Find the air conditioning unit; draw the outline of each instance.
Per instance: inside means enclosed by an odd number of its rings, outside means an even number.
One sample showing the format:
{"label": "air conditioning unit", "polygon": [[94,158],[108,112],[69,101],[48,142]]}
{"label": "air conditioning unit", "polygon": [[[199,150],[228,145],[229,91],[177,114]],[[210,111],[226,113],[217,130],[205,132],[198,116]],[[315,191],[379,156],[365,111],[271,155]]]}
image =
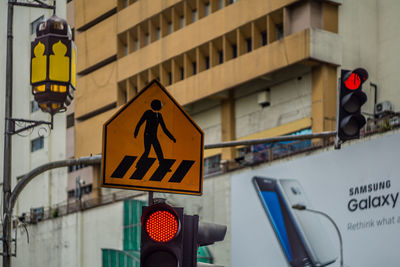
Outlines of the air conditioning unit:
{"label": "air conditioning unit", "polygon": [[383,115],[381,114],[387,113],[392,111],[392,103],[391,105],[390,101],[382,101],[384,102],[377,103],[375,106],[375,115]]}

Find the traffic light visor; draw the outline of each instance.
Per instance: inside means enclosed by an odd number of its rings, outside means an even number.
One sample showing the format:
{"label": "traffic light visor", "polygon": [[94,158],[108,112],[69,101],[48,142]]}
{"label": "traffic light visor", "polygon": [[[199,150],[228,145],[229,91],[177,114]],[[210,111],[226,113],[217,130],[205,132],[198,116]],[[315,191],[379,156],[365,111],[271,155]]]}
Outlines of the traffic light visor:
{"label": "traffic light visor", "polygon": [[144,221],[144,226],[145,230],[150,238],[157,242],[163,242],[161,243],[167,242],[171,240],[179,233],[180,225],[177,215],[171,210],[165,209],[155,209],[149,213],[146,217]]}

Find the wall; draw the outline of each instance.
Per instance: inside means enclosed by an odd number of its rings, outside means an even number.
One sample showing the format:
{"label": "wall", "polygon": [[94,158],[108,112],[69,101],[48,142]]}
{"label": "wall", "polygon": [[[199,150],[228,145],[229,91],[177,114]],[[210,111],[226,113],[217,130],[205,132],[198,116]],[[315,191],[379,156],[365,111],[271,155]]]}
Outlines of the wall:
{"label": "wall", "polygon": [[368,84],[371,82],[378,85],[378,96],[377,103],[388,100],[392,102],[395,111],[400,110],[400,99],[397,97],[398,93],[399,76],[396,71],[399,60],[399,55],[396,50],[400,43],[400,36],[395,25],[399,25],[400,19],[397,15],[400,11],[400,6],[398,1],[392,0],[379,1],[373,0],[356,0],[354,1],[343,1],[343,4],[340,8],[339,33],[343,41],[342,68],[351,69],[358,67],[363,67],[367,69],[370,77],[364,87],[368,97],[368,101],[364,108],[365,112],[373,113],[374,103],[374,88]]}
{"label": "wall", "polygon": [[76,213],[50,220],[42,221],[35,225],[29,225],[27,229],[29,233],[30,243],[27,245],[26,233],[22,227],[18,228],[18,240],[17,257],[12,259],[13,266],[19,267],[30,266],[47,266],[70,267],[101,266],[101,248],[107,248],[122,249],[122,240],[123,234],[122,230],[123,222],[123,202],[117,202],[117,203],[88,210],[84,212]]}
{"label": "wall", "polygon": [[236,99],[235,107],[236,115],[236,137],[239,138],[284,124],[288,123],[292,121],[311,116],[311,74],[309,73],[302,76],[270,87],[271,106],[262,108],[257,102],[257,92]]}

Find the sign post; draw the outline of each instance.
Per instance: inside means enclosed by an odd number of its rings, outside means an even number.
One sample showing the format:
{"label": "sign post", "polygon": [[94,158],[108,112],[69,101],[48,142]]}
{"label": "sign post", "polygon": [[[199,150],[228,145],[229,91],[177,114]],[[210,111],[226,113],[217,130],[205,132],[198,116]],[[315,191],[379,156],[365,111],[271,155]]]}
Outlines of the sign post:
{"label": "sign post", "polygon": [[154,80],[135,97],[126,104],[103,125],[102,187],[107,187],[171,193],[177,193],[193,195],[202,195],[202,189],[204,136],[200,127],[196,124],[176,101],[158,81]]}

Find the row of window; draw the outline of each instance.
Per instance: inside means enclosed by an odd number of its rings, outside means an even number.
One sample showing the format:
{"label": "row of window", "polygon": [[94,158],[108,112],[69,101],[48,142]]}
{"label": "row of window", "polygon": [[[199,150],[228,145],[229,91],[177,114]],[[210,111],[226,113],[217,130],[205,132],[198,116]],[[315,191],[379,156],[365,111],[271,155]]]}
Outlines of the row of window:
{"label": "row of window", "polygon": [[84,164],[80,164],[78,165],[68,166],[68,173],[70,173],[86,167],[88,166]]}
{"label": "row of window", "polygon": [[201,45],[173,58],[163,62],[151,68],[134,75],[118,84],[118,106],[126,103],[129,98],[137,93],[138,89],[142,88],[152,80],[157,79],[163,84],[168,86],[197,74],[201,72],[250,52],[261,47],[280,39],[284,37],[283,16],[283,9],[262,17],[252,22],[246,24],[222,36]]}
{"label": "row of window", "polygon": [[82,191],[78,192],[75,190],[69,190],[68,193],[68,198],[77,198],[77,199],[79,198],[78,194],[84,195],[86,194],[90,194],[92,191],[92,184],[84,186],[83,187],[82,185],[81,190]]}
{"label": "row of window", "polygon": [[[140,49],[186,26],[221,9],[226,6],[237,2],[237,0],[187,0],[179,3],[173,7],[169,8],[134,27],[118,35],[118,57],[120,58]],[[129,1],[128,0],[124,0],[124,3]]]}

